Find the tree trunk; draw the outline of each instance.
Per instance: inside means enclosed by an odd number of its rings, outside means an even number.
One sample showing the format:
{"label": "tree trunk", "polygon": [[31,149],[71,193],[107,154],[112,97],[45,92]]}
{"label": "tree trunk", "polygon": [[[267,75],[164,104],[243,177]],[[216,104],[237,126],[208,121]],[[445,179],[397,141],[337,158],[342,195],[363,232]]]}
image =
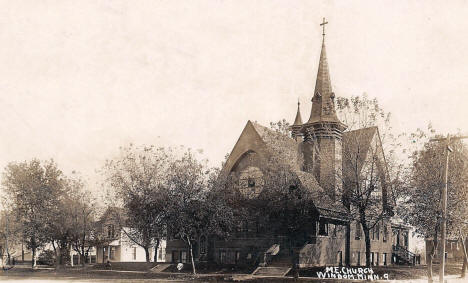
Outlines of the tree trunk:
{"label": "tree trunk", "polygon": [[371,243],[370,239],[369,230],[367,223],[365,214],[365,210],[361,209],[360,208],[359,214],[360,212],[360,219],[361,225],[363,229],[365,240],[365,245],[366,263],[366,267],[370,267],[371,265],[370,257],[371,253]]}
{"label": "tree trunk", "polygon": [[468,258],[466,244],[465,245],[466,241],[465,238],[461,232],[461,230],[459,227],[460,239],[462,245],[464,257],[461,274],[461,277],[464,278],[466,277],[466,271],[468,262]]}
{"label": "tree trunk", "polygon": [[32,268],[34,269],[36,266],[36,248],[34,245],[32,248]]}
{"label": "tree trunk", "polygon": [[156,264],[157,260],[157,254],[159,247],[160,242],[158,238],[156,241],[156,243],[154,249],[154,261]]}
{"label": "tree trunk", "polygon": [[54,250],[55,257],[55,261],[54,263],[57,268],[58,265],[58,259],[59,257],[56,246],[55,247],[55,243],[56,242],[52,241],[52,245]]}
{"label": "tree trunk", "polygon": [[428,278],[428,282],[431,283],[433,282],[433,272],[432,270],[433,256],[432,254],[427,254],[426,261],[427,259],[427,266]]}
{"label": "tree trunk", "polygon": [[194,259],[193,254],[193,246],[189,238],[187,237],[188,242],[189,246],[191,259],[193,271],[193,274],[196,275],[196,271]]}
{"label": "tree trunk", "polygon": [[148,247],[146,245],[144,248],[145,252],[145,254],[146,262],[149,263],[150,261],[150,251]]}
{"label": "tree trunk", "polygon": [[431,252],[427,255],[427,265],[428,271],[427,269],[428,275],[428,282],[431,283],[433,282],[433,260],[435,253],[437,249],[437,243],[438,245],[437,236],[437,229],[439,228],[436,228],[436,231]]}
{"label": "tree trunk", "polygon": [[465,255],[462,267],[461,278],[465,278],[466,276],[466,272],[467,266],[468,264],[466,255]]}
{"label": "tree trunk", "polygon": [[81,248],[81,255],[80,253],[81,261],[81,265],[84,267],[86,263],[85,250],[84,245],[82,245]]}
{"label": "tree trunk", "polygon": [[365,245],[366,251],[365,250],[366,256],[366,267],[371,267],[371,243],[369,229],[368,230],[366,226],[366,229],[362,229],[364,230],[365,241]]}

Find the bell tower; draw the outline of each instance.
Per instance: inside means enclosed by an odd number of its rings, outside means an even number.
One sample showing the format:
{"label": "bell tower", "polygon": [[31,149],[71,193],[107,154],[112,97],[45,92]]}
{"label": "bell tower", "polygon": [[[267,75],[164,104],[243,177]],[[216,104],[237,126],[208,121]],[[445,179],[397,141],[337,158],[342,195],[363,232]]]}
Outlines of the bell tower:
{"label": "bell tower", "polygon": [[312,108],[309,120],[303,126],[301,130],[304,137],[303,147],[304,159],[304,169],[314,174],[319,183],[333,199],[340,200],[342,195],[342,135],[346,127],[337,117],[335,107],[335,95],[332,90],[326,53],[325,42],[325,25],[329,23],[324,21],[320,24],[323,28],[323,39],[314,93],[312,99]]}

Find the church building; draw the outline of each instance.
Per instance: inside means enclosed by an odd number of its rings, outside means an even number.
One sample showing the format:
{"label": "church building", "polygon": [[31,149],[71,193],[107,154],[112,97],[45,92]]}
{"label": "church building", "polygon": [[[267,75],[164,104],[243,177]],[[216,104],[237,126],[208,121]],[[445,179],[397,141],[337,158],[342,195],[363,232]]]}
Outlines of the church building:
{"label": "church building", "polygon": [[[194,257],[201,261],[205,260],[224,265],[246,265],[261,266],[290,265],[294,262],[302,268],[318,266],[344,265],[353,266],[366,265],[364,233],[361,226],[349,212],[349,205],[346,201],[347,178],[345,170],[347,159],[355,149],[353,145],[355,140],[359,140],[360,152],[357,156],[361,164],[372,155],[368,152],[376,152],[381,164],[386,164],[377,127],[346,131],[347,126],[338,119],[335,107],[335,94],[332,89],[325,43],[325,33],[323,35],[317,74],[309,118],[304,123],[298,103],[297,113],[290,129],[289,136],[251,121],[247,123],[224,165],[221,173],[233,176],[240,191],[249,198],[254,198],[268,188],[263,180],[266,160],[273,154],[285,154],[277,162],[283,162],[299,180],[299,185],[310,191],[313,198],[313,215],[307,235],[303,240],[292,244],[288,235],[274,235],[266,233],[254,223],[247,223],[242,227],[229,240],[210,239],[209,234],[198,239]],[[390,218],[386,217],[371,232],[371,262],[375,265],[388,265],[395,262],[392,228]],[[185,246],[172,239],[166,246],[166,260],[170,262],[189,261]],[[374,195],[379,198],[384,209],[390,206],[387,200],[391,189],[383,184]],[[386,166],[381,166],[382,174],[387,177]],[[406,256],[400,253],[399,258]]]}

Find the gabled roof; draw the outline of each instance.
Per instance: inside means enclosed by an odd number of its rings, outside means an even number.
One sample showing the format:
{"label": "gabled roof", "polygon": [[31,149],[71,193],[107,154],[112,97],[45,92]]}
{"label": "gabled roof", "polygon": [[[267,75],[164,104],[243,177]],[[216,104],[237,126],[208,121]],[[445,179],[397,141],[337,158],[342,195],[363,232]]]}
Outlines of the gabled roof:
{"label": "gabled roof", "polygon": [[[313,174],[308,172],[302,171],[302,154],[300,151],[300,143],[286,135],[261,125],[256,122],[248,121],[241,135],[224,166],[223,171],[227,173],[233,168],[238,159],[242,157],[242,153],[250,150],[264,154],[275,154],[281,158],[276,159],[280,162],[286,162],[292,173],[296,175],[303,186],[308,189],[315,205],[319,211],[334,211],[340,214],[345,214],[346,210],[340,202],[335,202],[327,195],[322,187],[318,183]],[[258,148],[263,146],[263,152]],[[249,142],[251,144],[245,144]]]}
{"label": "gabled roof", "polygon": [[349,160],[353,165],[357,165],[353,162],[357,161],[359,170],[360,171],[367,157],[369,150],[371,147],[371,143],[375,136],[378,132],[378,128],[375,126],[371,127],[350,131],[343,133],[342,143],[343,145],[343,162],[345,166],[346,158],[353,158],[353,160]]}
{"label": "gabled roof", "polygon": [[252,123],[252,124],[258,134],[266,145],[269,152],[276,155],[285,157],[283,160],[287,162],[290,167],[296,170],[300,169],[300,164],[301,156],[298,148],[299,144],[298,142],[286,135],[261,125],[255,122]]}
{"label": "gabled roof", "polygon": [[122,223],[122,224],[126,222],[126,214],[124,209],[119,207],[111,206],[113,207],[108,207],[101,216],[97,222],[97,223],[104,224],[109,221],[115,222],[118,223]]}

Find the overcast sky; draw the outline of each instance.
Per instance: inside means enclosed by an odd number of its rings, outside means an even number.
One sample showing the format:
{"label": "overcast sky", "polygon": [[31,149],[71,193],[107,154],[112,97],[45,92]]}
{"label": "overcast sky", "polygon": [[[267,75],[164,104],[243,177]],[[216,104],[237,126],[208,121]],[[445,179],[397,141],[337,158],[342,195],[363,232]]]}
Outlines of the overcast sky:
{"label": "overcast sky", "polygon": [[94,171],[102,166],[105,159],[113,156],[119,147],[128,143],[178,145],[204,150],[212,165],[217,165],[232,148],[248,119],[264,124],[284,118],[292,122],[295,114],[297,99],[301,99],[303,119],[309,117],[321,43],[321,29],[319,25],[323,16],[328,19],[326,44],[333,89],[338,96],[367,94],[378,99],[385,110],[392,112],[396,128],[411,132],[432,122],[435,128],[445,133],[467,130],[468,95],[468,1],[155,1],[0,1],[0,168],[13,161],[54,158],[66,173],[76,170],[93,179]]}

